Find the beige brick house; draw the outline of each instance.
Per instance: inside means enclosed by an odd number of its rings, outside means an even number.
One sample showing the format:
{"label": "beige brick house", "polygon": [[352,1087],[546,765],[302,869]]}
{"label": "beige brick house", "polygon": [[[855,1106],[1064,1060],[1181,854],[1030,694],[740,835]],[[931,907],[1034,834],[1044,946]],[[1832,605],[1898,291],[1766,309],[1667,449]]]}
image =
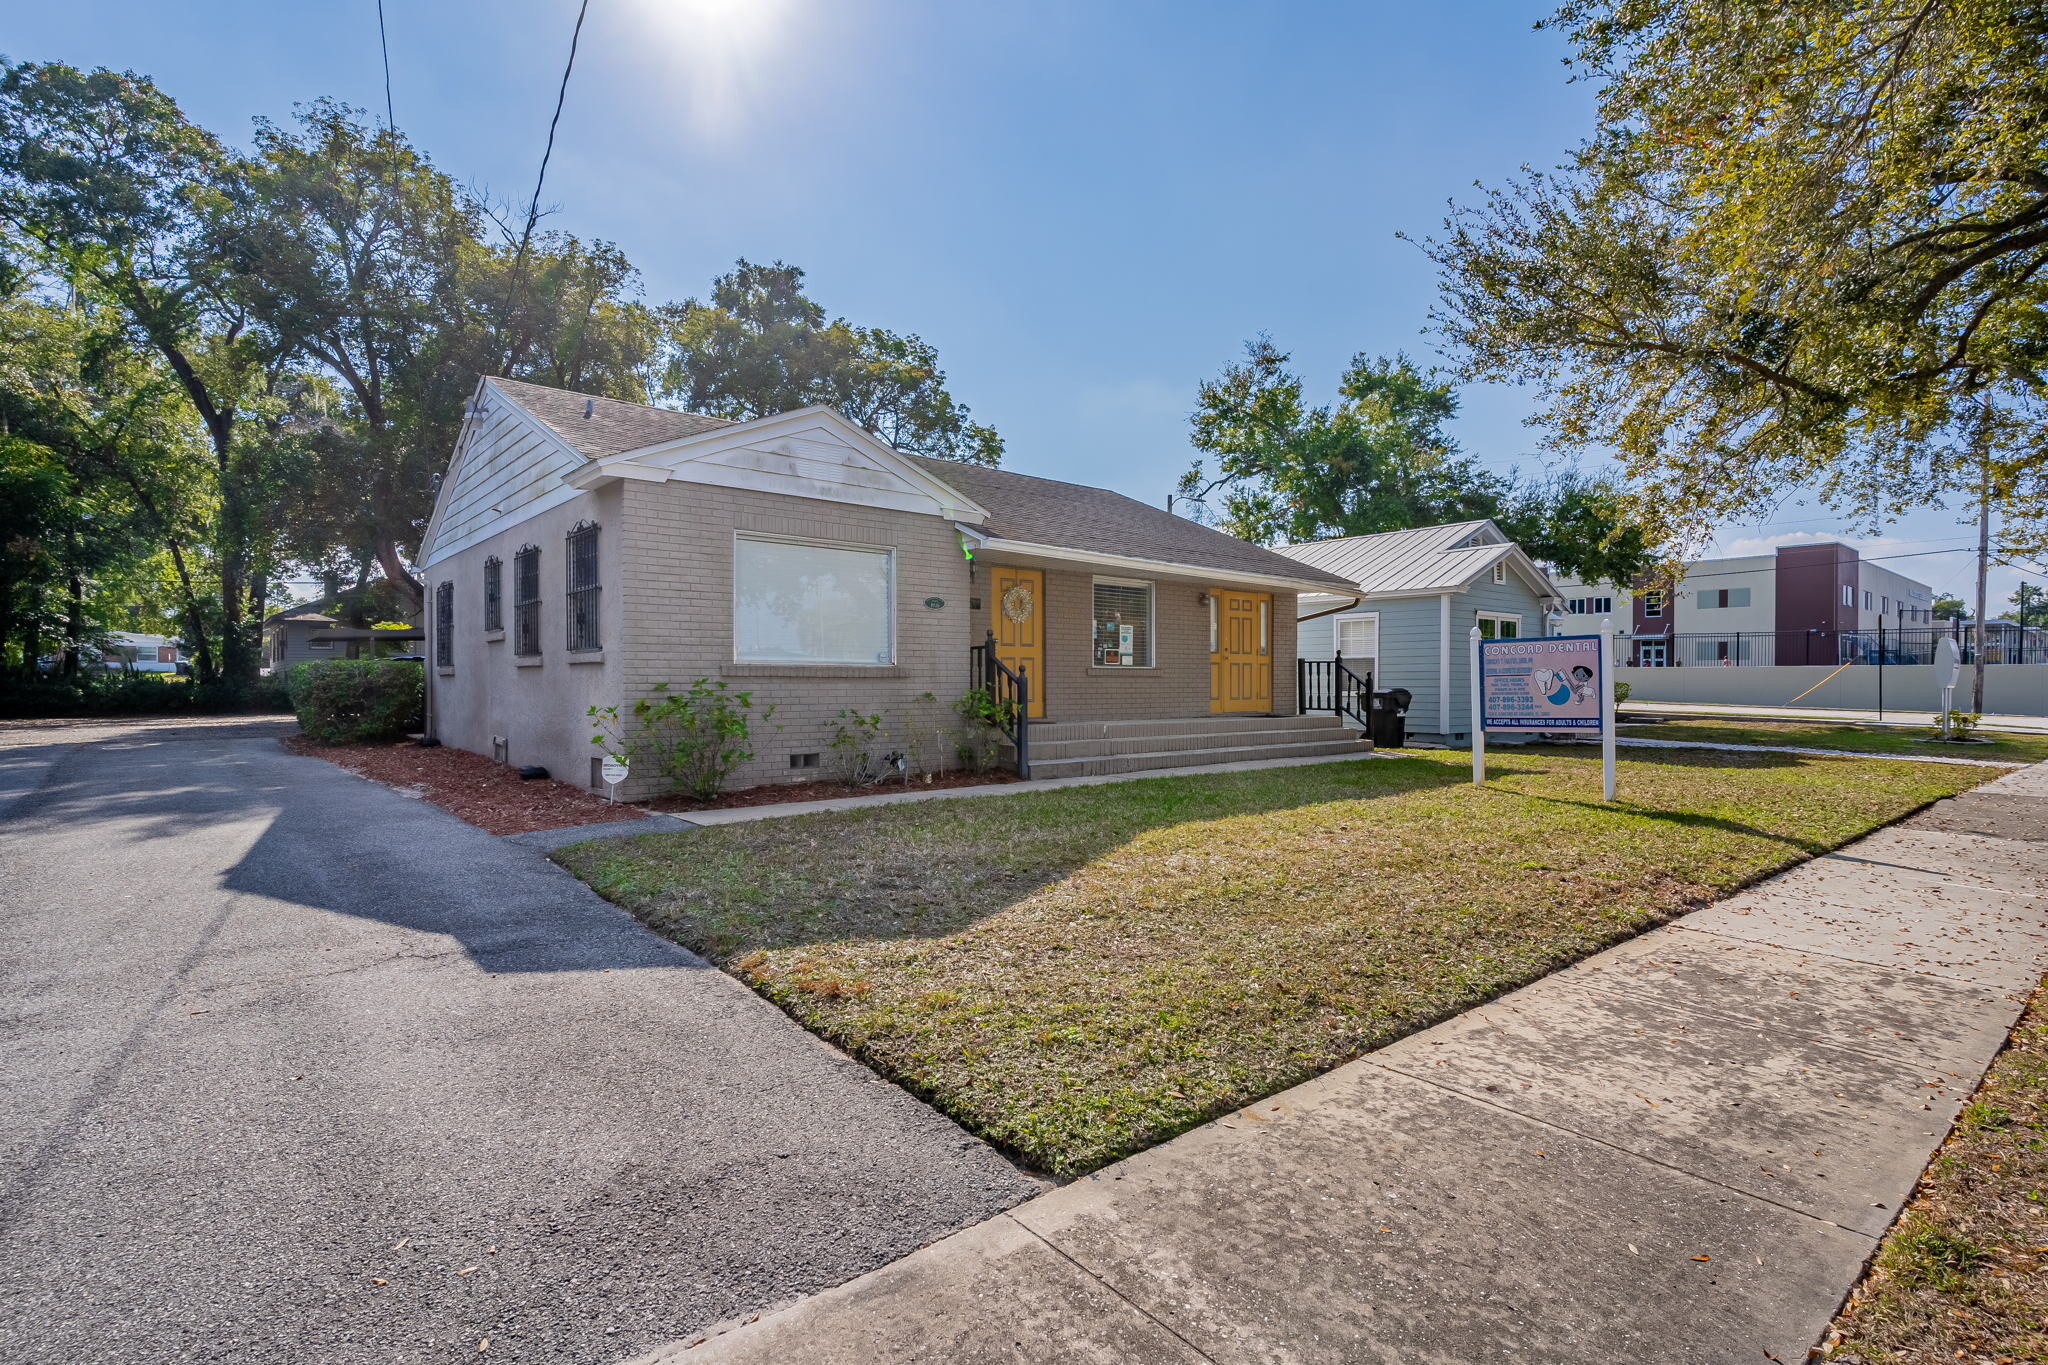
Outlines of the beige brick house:
{"label": "beige brick house", "polygon": [[[1358,740],[1326,717],[1296,716],[1294,638],[1297,593],[1343,591],[1344,580],[1105,490],[902,454],[825,407],[738,423],[493,378],[478,386],[424,538],[430,731],[443,742],[595,785],[598,756],[587,711],[709,678],[745,692],[773,718],[752,728],[753,757],[731,778],[734,787],[831,776],[833,731],[842,709],[883,716],[883,743],[910,725],[953,722],[952,702],[975,685],[1023,699],[1031,721],[1020,732],[1034,777],[1357,750]],[[657,775],[637,769],[620,794],[634,798],[658,791]]]}

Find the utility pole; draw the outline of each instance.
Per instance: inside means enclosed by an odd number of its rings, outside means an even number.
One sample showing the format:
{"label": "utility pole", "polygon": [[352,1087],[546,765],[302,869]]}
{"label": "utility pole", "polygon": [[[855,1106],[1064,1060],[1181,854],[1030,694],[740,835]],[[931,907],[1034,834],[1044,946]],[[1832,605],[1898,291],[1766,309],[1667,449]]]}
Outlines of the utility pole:
{"label": "utility pole", "polygon": [[1973,711],[1981,715],[1984,709],[1988,562],[1990,539],[1990,440],[1991,410],[1988,398],[1984,403],[1980,425],[1978,448],[1980,467],[1980,495],[1976,587],[1976,619],[1974,623]]}

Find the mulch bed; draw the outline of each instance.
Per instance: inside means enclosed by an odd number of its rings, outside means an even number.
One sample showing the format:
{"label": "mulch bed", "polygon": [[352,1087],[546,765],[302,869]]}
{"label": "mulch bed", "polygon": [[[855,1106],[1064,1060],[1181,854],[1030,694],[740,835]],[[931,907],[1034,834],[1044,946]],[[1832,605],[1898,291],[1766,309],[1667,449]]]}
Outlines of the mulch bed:
{"label": "mulch bed", "polygon": [[469,751],[448,747],[423,748],[409,741],[336,746],[315,745],[301,736],[286,736],[280,742],[291,752],[327,760],[362,776],[419,797],[489,833],[503,835],[639,818],[643,812],[635,806],[614,804],[585,789],[554,780],[521,780],[513,767]]}
{"label": "mulch bed", "polygon": [[681,796],[658,797],[642,804],[649,809],[668,812],[683,812],[859,797],[872,797],[896,793],[1009,783],[1019,780],[1013,771],[974,772],[950,771],[905,783],[893,780],[863,786],[839,781],[768,784],[725,792],[708,801]]}

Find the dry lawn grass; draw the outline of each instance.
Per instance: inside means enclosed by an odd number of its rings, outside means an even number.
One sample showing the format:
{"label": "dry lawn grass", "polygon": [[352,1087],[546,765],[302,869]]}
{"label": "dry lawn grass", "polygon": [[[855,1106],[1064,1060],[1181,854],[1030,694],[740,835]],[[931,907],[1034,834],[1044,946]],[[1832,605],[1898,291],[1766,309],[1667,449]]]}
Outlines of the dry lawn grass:
{"label": "dry lawn grass", "polygon": [[573,846],[557,856],[571,871],[663,933],[725,966],[807,1025],[1037,1169],[1080,1173],[1296,1082],[1992,775],[1995,770],[1881,761],[1666,750],[1622,762],[1619,805],[1600,803],[1598,761],[1548,750],[1498,753],[1487,790],[1472,789],[1466,755],[1447,753],[896,806]]}

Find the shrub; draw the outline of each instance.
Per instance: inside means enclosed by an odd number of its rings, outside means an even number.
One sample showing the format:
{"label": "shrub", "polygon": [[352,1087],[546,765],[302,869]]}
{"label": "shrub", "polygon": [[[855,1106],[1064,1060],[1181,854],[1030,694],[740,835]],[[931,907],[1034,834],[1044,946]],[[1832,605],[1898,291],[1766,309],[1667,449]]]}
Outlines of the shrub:
{"label": "shrub", "polygon": [[1960,742],[1971,740],[1981,720],[1981,714],[1952,709],[1944,713],[1936,713],[1935,722],[1938,728],[1946,724],[1945,730],[1937,728],[1935,738],[1944,738]]}
{"label": "shrub", "polygon": [[369,659],[339,659],[298,665],[290,671],[287,687],[303,734],[319,744],[338,744],[400,738],[424,726],[424,670],[420,663]]}
{"label": "shrub", "polygon": [[1018,718],[1015,700],[996,701],[985,688],[972,688],[955,701],[955,710],[967,725],[957,752],[969,771],[980,773],[993,766]]}
{"label": "shrub", "polygon": [[878,713],[868,714],[843,707],[838,713],[829,746],[834,752],[837,770],[842,780],[853,785],[870,785],[883,777],[885,763],[876,753],[882,730],[882,716]]}
{"label": "shrub", "polygon": [[[591,740],[608,755],[634,762],[644,757],[666,778],[671,788],[703,801],[715,796],[736,769],[754,756],[751,746],[752,693],[729,691],[726,682],[698,678],[686,693],[672,693],[667,683],[658,684],[652,696],[637,699],[630,710],[637,729],[630,737],[624,734],[618,707],[589,708],[595,731]],[[771,705],[760,714],[764,721],[775,712]]]}
{"label": "shrub", "polygon": [[1625,681],[1616,680],[1614,684],[1614,700],[1617,705],[1628,700],[1631,690],[1631,684]]}
{"label": "shrub", "polygon": [[280,685],[273,679],[259,679],[251,686],[223,682],[205,685],[177,675],[151,672],[128,673],[89,668],[72,677],[48,676],[0,681],[0,718],[120,715],[228,714],[243,712],[283,712],[291,709]]}

